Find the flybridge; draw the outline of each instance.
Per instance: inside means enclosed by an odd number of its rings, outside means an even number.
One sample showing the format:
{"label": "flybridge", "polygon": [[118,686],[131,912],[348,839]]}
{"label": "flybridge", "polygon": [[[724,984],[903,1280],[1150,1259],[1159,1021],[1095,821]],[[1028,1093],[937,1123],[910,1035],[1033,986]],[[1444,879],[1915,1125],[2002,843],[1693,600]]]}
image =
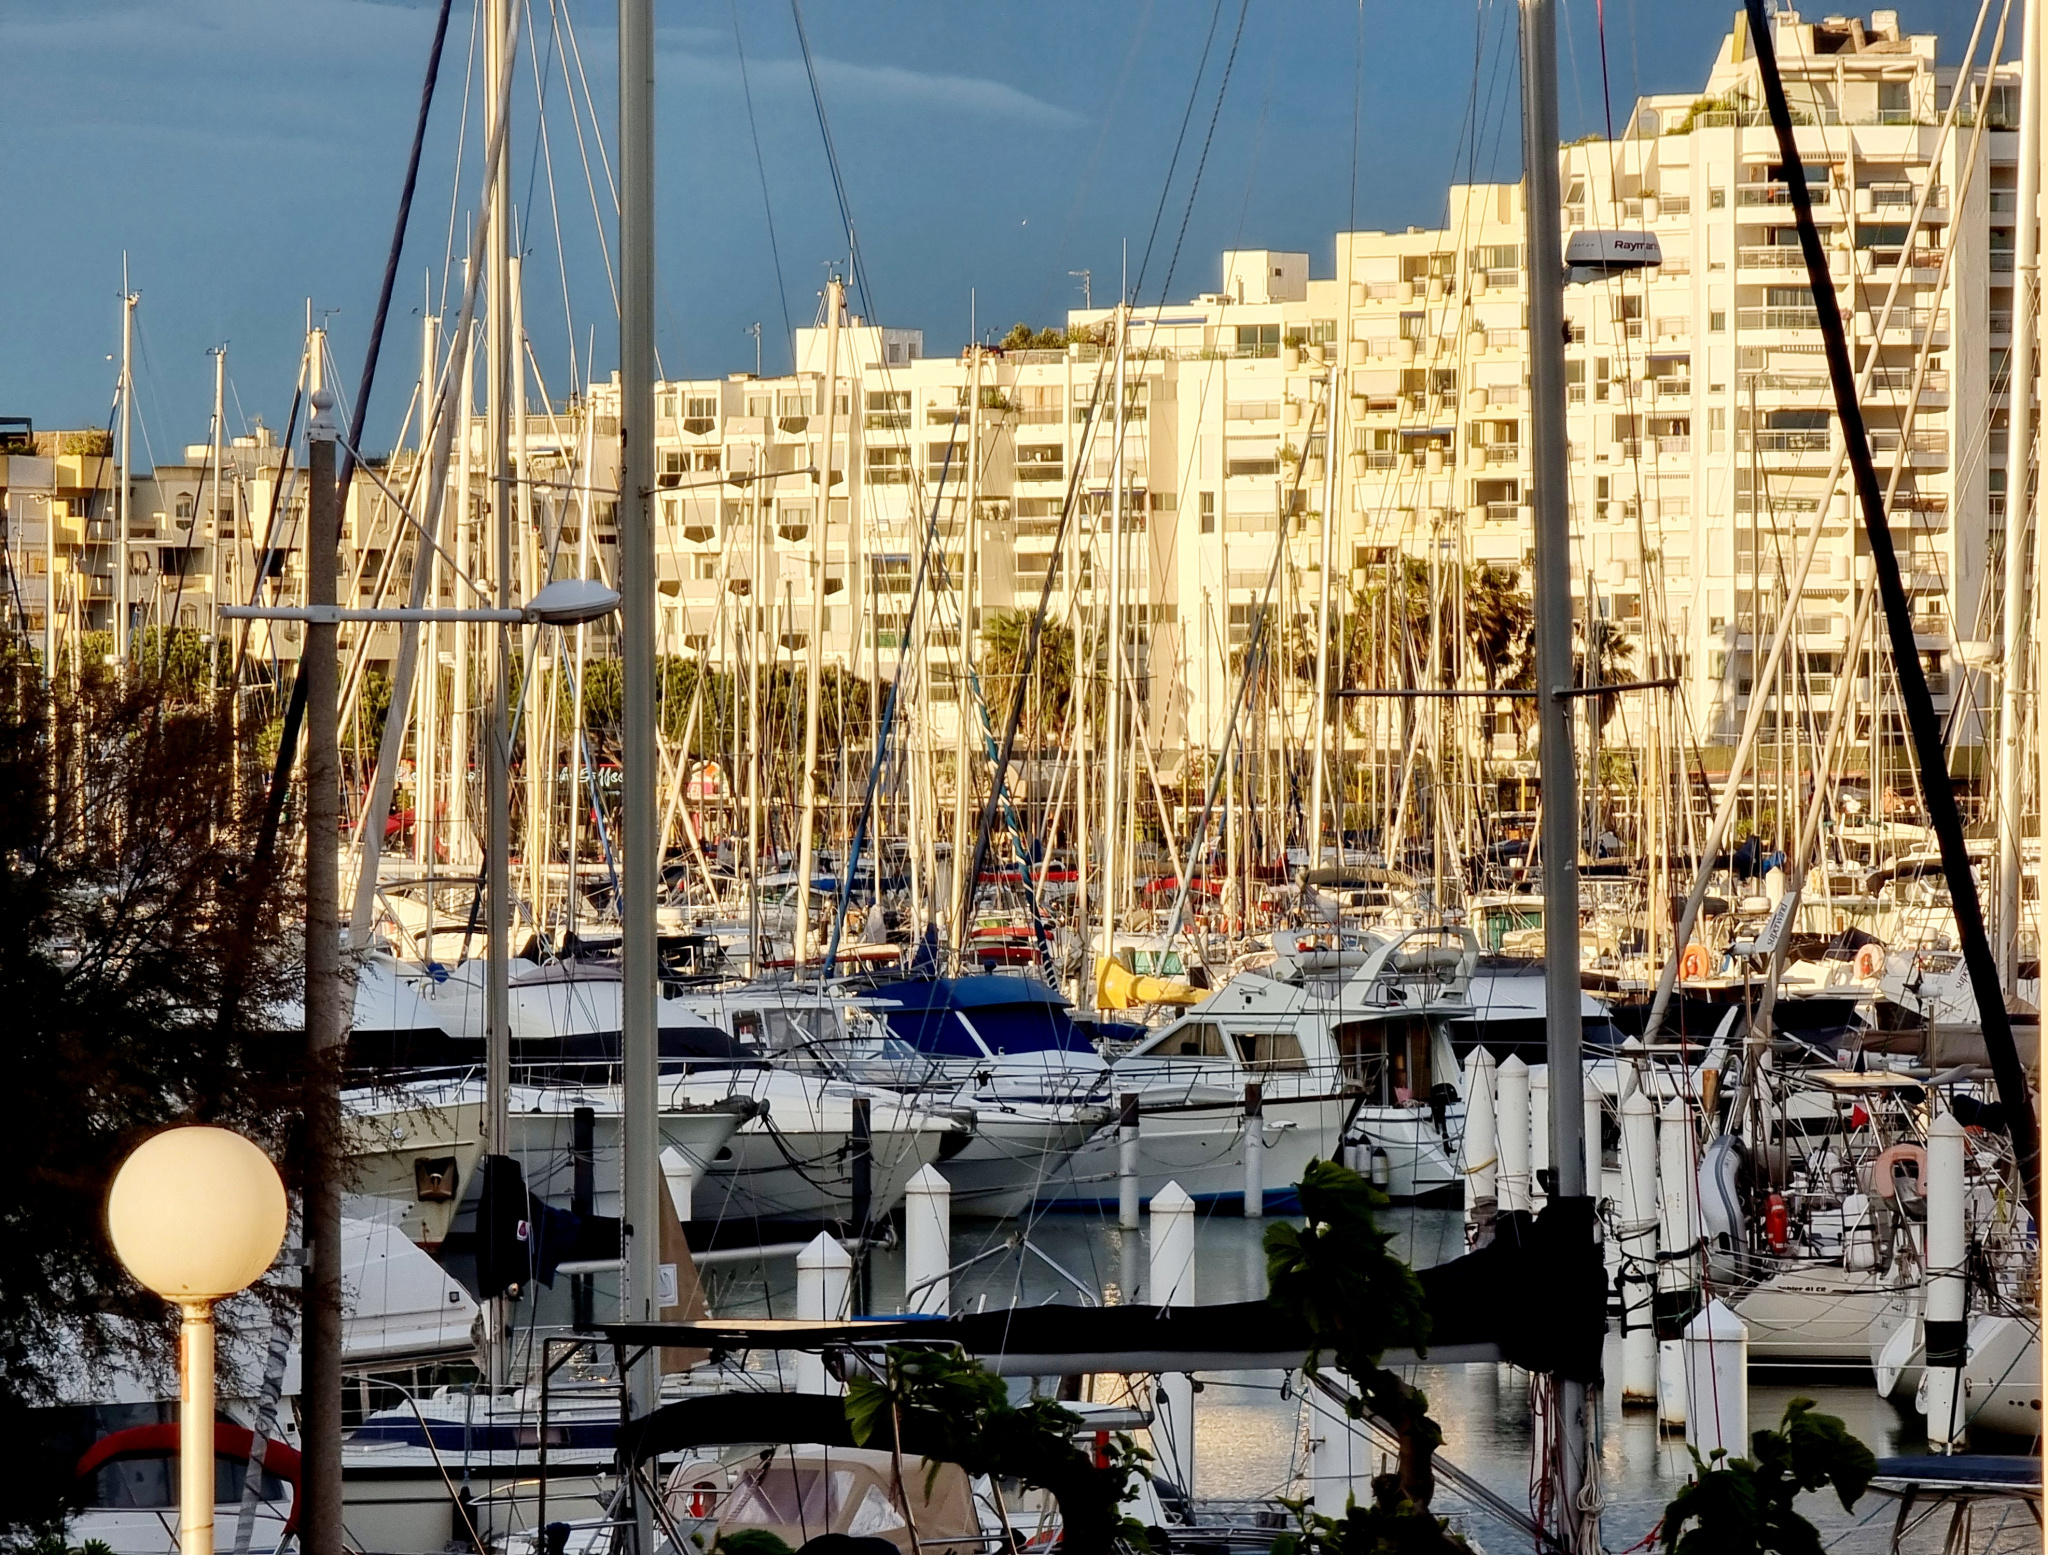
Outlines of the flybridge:
{"label": "flybridge", "polygon": [[1566,247],[1565,260],[1569,281],[1578,282],[1661,265],[1661,246],[1655,234],[1638,231],[1596,231],[1573,233]]}

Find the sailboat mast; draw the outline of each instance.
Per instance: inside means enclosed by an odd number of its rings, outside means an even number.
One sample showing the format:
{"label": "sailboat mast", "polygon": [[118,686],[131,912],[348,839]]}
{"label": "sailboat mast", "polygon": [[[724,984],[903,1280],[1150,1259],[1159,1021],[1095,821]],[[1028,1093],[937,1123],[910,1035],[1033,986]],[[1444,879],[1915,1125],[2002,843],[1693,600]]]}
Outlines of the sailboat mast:
{"label": "sailboat mast", "polygon": [[133,395],[132,354],[134,312],[139,297],[129,286],[126,254],[123,255],[122,357],[118,395],[120,407],[119,468],[115,507],[115,534],[112,559],[115,608],[111,646],[117,663],[125,664],[128,646],[129,602],[128,598],[130,514],[132,476],[131,415]]}
{"label": "sailboat mast", "polygon": [[[654,484],[654,46],[652,0],[619,0],[620,461],[618,515],[623,700],[622,801],[622,1207],[628,1232],[620,1317],[637,1323],[658,1320],[659,1192],[657,957],[655,922],[658,746],[655,725],[656,554],[651,491]],[[653,1352],[646,1352],[627,1377],[627,1408],[634,1417],[654,1408],[659,1381]],[[638,1549],[654,1548],[652,1509],[644,1496],[633,1497]]]}
{"label": "sailboat mast", "polygon": [[[436,798],[439,790],[441,723],[439,713],[440,625],[430,624],[422,627],[427,646],[425,674],[418,678],[415,729],[413,861],[431,867],[439,834]],[[422,474],[430,467],[434,394],[439,345],[439,318],[423,306],[419,390],[420,411],[416,453]],[[430,604],[439,604],[438,571],[442,564],[439,554],[422,547],[413,565],[437,576],[426,596]],[[427,954],[432,955],[431,938],[434,892],[426,891],[428,918]],[[419,486],[422,506],[434,498],[421,479]]]}
{"label": "sailboat mast", "polygon": [[[970,788],[969,774],[972,768],[970,656],[975,628],[971,574],[978,548],[974,517],[980,494],[980,474],[982,374],[985,356],[977,341],[970,338],[968,430],[967,528],[958,597],[961,620],[955,700],[956,727],[952,837],[952,901],[949,905],[949,927],[955,944],[964,944],[964,918],[973,900],[974,883],[966,878],[966,861],[969,852]],[[970,296],[971,318],[975,304]]]}
{"label": "sailboat mast", "polygon": [[2012,332],[2008,394],[2010,434],[2008,441],[1998,765],[1996,785],[1998,854],[1995,948],[2002,988],[2009,998],[2017,994],[2018,945],[2021,915],[2021,831],[2024,797],[2023,722],[2025,662],[2029,639],[2028,503],[2030,456],[2035,433],[2033,365],[2038,331],[2039,240],[2036,216],[2040,190],[2041,47],[2038,0],[2024,0],[2023,21]]}
{"label": "sailboat mast", "polygon": [[[1308,840],[1309,867],[1313,870],[1321,867],[1326,775],[1328,764],[1328,729],[1333,532],[1336,525],[1339,493],[1337,436],[1339,399],[1339,368],[1334,359],[1329,363],[1326,387],[1327,407],[1324,418],[1324,459],[1325,475],[1319,561],[1314,710],[1312,720],[1313,741],[1310,820]],[[1339,821],[1337,841],[1339,864],[1343,861],[1342,825]]]}
{"label": "sailboat mast", "polygon": [[810,884],[815,871],[815,835],[818,807],[816,772],[819,756],[820,696],[832,479],[832,464],[837,408],[836,382],[839,329],[844,303],[843,282],[836,275],[827,281],[826,298],[825,434],[816,478],[819,494],[816,521],[811,533],[810,614],[805,663],[805,728],[803,769],[799,777],[803,796],[799,851],[799,875],[795,892],[797,907],[794,956],[799,972],[810,954]]}
{"label": "sailboat mast", "polygon": [[[1104,849],[1101,957],[1113,956],[1115,931],[1119,917],[1120,851],[1128,842],[1123,813],[1123,744],[1124,550],[1126,303],[1121,300],[1113,318],[1115,333],[1112,378],[1112,448],[1109,514],[1109,582],[1104,783]],[[1097,969],[1092,958],[1086,971],[1092,980]]]}
{"label": "sailboat mast", "polygon": [[[1583,1125],[1576,783],[1569,702],[1561,694],[1570,683],[1572,660],[1567,449],[1556,26],[1553,0],[1520,0],[1523,75],[1523,135],[1531,361],[1532,502],[1534,515],[1536,668],[1541,786],[1550,1156],[1556,1184],[1554,1201],[1586,1201]],[[1559,1377],[1557,1482],[1553,1499],[1566,1549],[1598,1551],[1595,1516],[1580,1511],[1581,1489],[1592,1469],[1586,1384]]]}

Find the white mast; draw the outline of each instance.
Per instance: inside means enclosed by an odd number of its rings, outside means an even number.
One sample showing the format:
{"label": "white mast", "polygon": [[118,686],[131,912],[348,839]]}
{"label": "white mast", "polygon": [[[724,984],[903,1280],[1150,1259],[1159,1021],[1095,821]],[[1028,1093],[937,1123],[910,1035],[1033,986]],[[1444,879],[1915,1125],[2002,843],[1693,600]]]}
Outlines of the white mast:
{"label": "white mast", "polygon": [[[484,628],[488,654],[489,715],[485,735],[486,827],[485,1142],[490,1152],[507,1153],[510,1074],[509,968],[510,850],[508,718],[509,627]],[[499,608],[511,607],[512,480],[507,439],[512,367],[510,157],[498,157],[488,209],[486,458],[491,481],[492,578]],[[486,79],[495,85],[507,71],[506,49],[512,44],[510,0],[490,0],[486,25]],[[506,1380],[504,1305],[491,1301],[486,1344],[490,1385],[501,1386]],[[499,135],[498,117],[506,108],[495,90],[487,95],[486,143]],[[369,817],[365,823],[381,827],[382,817]]]}
{"label": "white mast", "polygon": [[[1313,748],[1309,837],[1309,865],[1312,870],[1321,868],[1327,752],[1327,712],[1329,705],[1329,660],[1331,609],[1331,569],[1339,493],[1337,436],[1339,400],[1339,369],[1333,354],[1328,370],[1324,424],[1325,483],[1319,561]],[[1340,822],[1337,844],[1339,863],[1344,857]]]}
{"label": "white mast", "polygon": [[794,959],[800,972],[810,950],[810,884],[815,871],[815,833],[818,804],[816,773],[819,756],[820,697],[833,455],[837,407],[836,382],[839,329],[844,303],[844,283],[835,275],[827,281],[826,302],[825,434],[816,478],[819,495],[815,526],[811,535],[811,604],[805,666],[805,735],[803,768],[800,778],[803,797],[800,828]]}
{"label": "white mast", "polygon": [[2024,0],[2012,335],[2009,363],[2009,411],[1998,764],[1996,788],[1998,857],[1994,945],[2002,988],[2008,999],[2016,995],[2021,902],[2021,830],[2024,804],[2023,717],[2029,609],[2028,583],[2029,475],[2035,434],[2033,365],[2038,334],[2039,262],[2037,210],[2040,187],[2041,110],[2039,0]]}
{"label": "white mast", "polygon": [[[655,723],[656,556],[650,491],[654,484],[654,37],[652,0],[619,0],[620,493],[618,510],[623,700],[622,821],[622,1206],[628,1234],[621,1304],[621,1318],[642,1323],[658,1319],[659,1196],[662,1190],[656,1089],[658,1084],[658,973],[656,936],[658,747]],[[645,1352],[628,1376],[626,1406],[633,1417],[654,1409],[659,1383],[653,1352]],[[653,1511],[646,1497],[634,1495],[633,1510],[638,1550],[654,1549]]]}
{"label": "white mast", "polygon": [[[1547,1039],[1555,1200],[1582,1200],[1587,1192],[1584,1149],[1576,778],[1568,688],[1573,667],[1564,336],[1555,0],[1521,0],[1524,165],[1531,356],[1532,499],[1535,523],[1535,618],[1542,818]],[[1552,1504],[1565,1548],[1592,1555],[1600,1549],[1597,1513],[1581,1509],[1582,1488],[1596,1467],[1589,1454],[1594,1419],[1585,1383],[1556,1378],[1558,1454]]]}
{"label": "white mast", "polygon": [[221,647],[225,635],[218,612],[223,603],[226,584],[224,554],[226,542],[222,497],[225,441],[224,424],[224,380],[226,349],[224,344],[210,351],[215,358],[214,395],[210,454],[213,480],[213,501],[211,521],[211,603],[214,625],[210,650],[213,683],[217,686],[225,663]]}
{"label": "white mast", "polygon": [[[970,357],[965,535],[961,576],[956,582],[961,628],[954,706],[956,727],[951,871],[952,901],[949,905],[949,936],[954,944],[965,945],[965,915],[974,898],[974,883],[966,878],[973,846],[970,836],[970,774],[973,765],[970,726],[969,672],[974,632],[972,576],[978,548],[975,515],[980,489],[980,420],[984,353],[974,339],[971,321],[968,351]],[[970,294],[970,320],[976,308]]]}
{"label": "white mast", "polygon": [[131,451],[131,411],[133,395],[132,356],[133,320],[139,294],[129,288],[127,254],[123,255],[122,355],[118,396],[120,407],[119,462],[113,554],[115,608],[112,637],[113,654],[117,662],[125,665],[128,648],[129,601],[128,590],[130,515],[132,474]]}
{"label": "white mast", "polygon": [[[1127,842],[1123,813],[1123,759],[1124,554],[1126,309],[1128,298],[1121,298],[1112,318],[1115,333],[1112,378],[1113,409],[1109,541],[1109,592],[1105,695],[1106,709],[1104,780],[1104,851],[1100,957],[1105,960],[1114,954],[1116,926],[1119,920],[1120,851]],[[1099,961],[1091,960],[1085,970],[1092,983]]]}
{"label": "white mast", "polygon": [[[418,679],[415,730],[413,858],[416,864],[432,866],[435,840],[439,834],[435,802],[439,784],[441,728],[439,714],[440,626],[430,623],[422,627],[427,642],[426,672]],[[424,473],[430,466],[435,377],[438,358],[439,318],[423,308],[419,389],[420,411],[417,445],[422,477],[417,485],[423,507],[433,497],[426,489]],[[421,546],[414,565],[436,574],[442,564],[439,555]],[[427,893],[429,938],[426,948],[431,956],[433,891]],[[438,585],[428,590],[428,604],[439,604]]]}

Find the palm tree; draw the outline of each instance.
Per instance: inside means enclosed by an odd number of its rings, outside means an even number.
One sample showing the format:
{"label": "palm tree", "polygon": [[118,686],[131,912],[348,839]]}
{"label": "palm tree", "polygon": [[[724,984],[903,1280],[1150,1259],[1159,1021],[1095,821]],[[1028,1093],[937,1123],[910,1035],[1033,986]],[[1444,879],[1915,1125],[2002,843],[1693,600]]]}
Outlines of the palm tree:
{"label": "palm tree", "polygon": [[1019,728],[1032,737],[1063,728],[1074,683],[1074,636],[1069,628],[1048,624],[1041,634],[1035,658],[1026,664],[1033,611],[1019,608],[994,612],[985,619],[981,633],[980,688],[993,723],[999,730],[1006,722],[1020,674],[1030,674],[1032,683]]}

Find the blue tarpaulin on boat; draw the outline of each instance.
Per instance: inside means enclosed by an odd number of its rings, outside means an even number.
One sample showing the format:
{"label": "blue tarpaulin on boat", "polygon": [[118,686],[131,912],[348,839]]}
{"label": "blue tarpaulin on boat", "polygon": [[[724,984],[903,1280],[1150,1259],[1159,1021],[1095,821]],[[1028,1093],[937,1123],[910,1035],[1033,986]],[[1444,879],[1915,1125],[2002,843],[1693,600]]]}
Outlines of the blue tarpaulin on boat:
{"label": "blue tarpaulin on boat", "polygon": [[990,974],[953,978],[909,979],[878,984],[862,994],[892,1006],[883,1013],[893,1034],[922,1053],[940,1057],[975,1058],[1052,1051],[1093,1053],[1093,1046],[1075,1024],[1065,998],[1035,979]]}

